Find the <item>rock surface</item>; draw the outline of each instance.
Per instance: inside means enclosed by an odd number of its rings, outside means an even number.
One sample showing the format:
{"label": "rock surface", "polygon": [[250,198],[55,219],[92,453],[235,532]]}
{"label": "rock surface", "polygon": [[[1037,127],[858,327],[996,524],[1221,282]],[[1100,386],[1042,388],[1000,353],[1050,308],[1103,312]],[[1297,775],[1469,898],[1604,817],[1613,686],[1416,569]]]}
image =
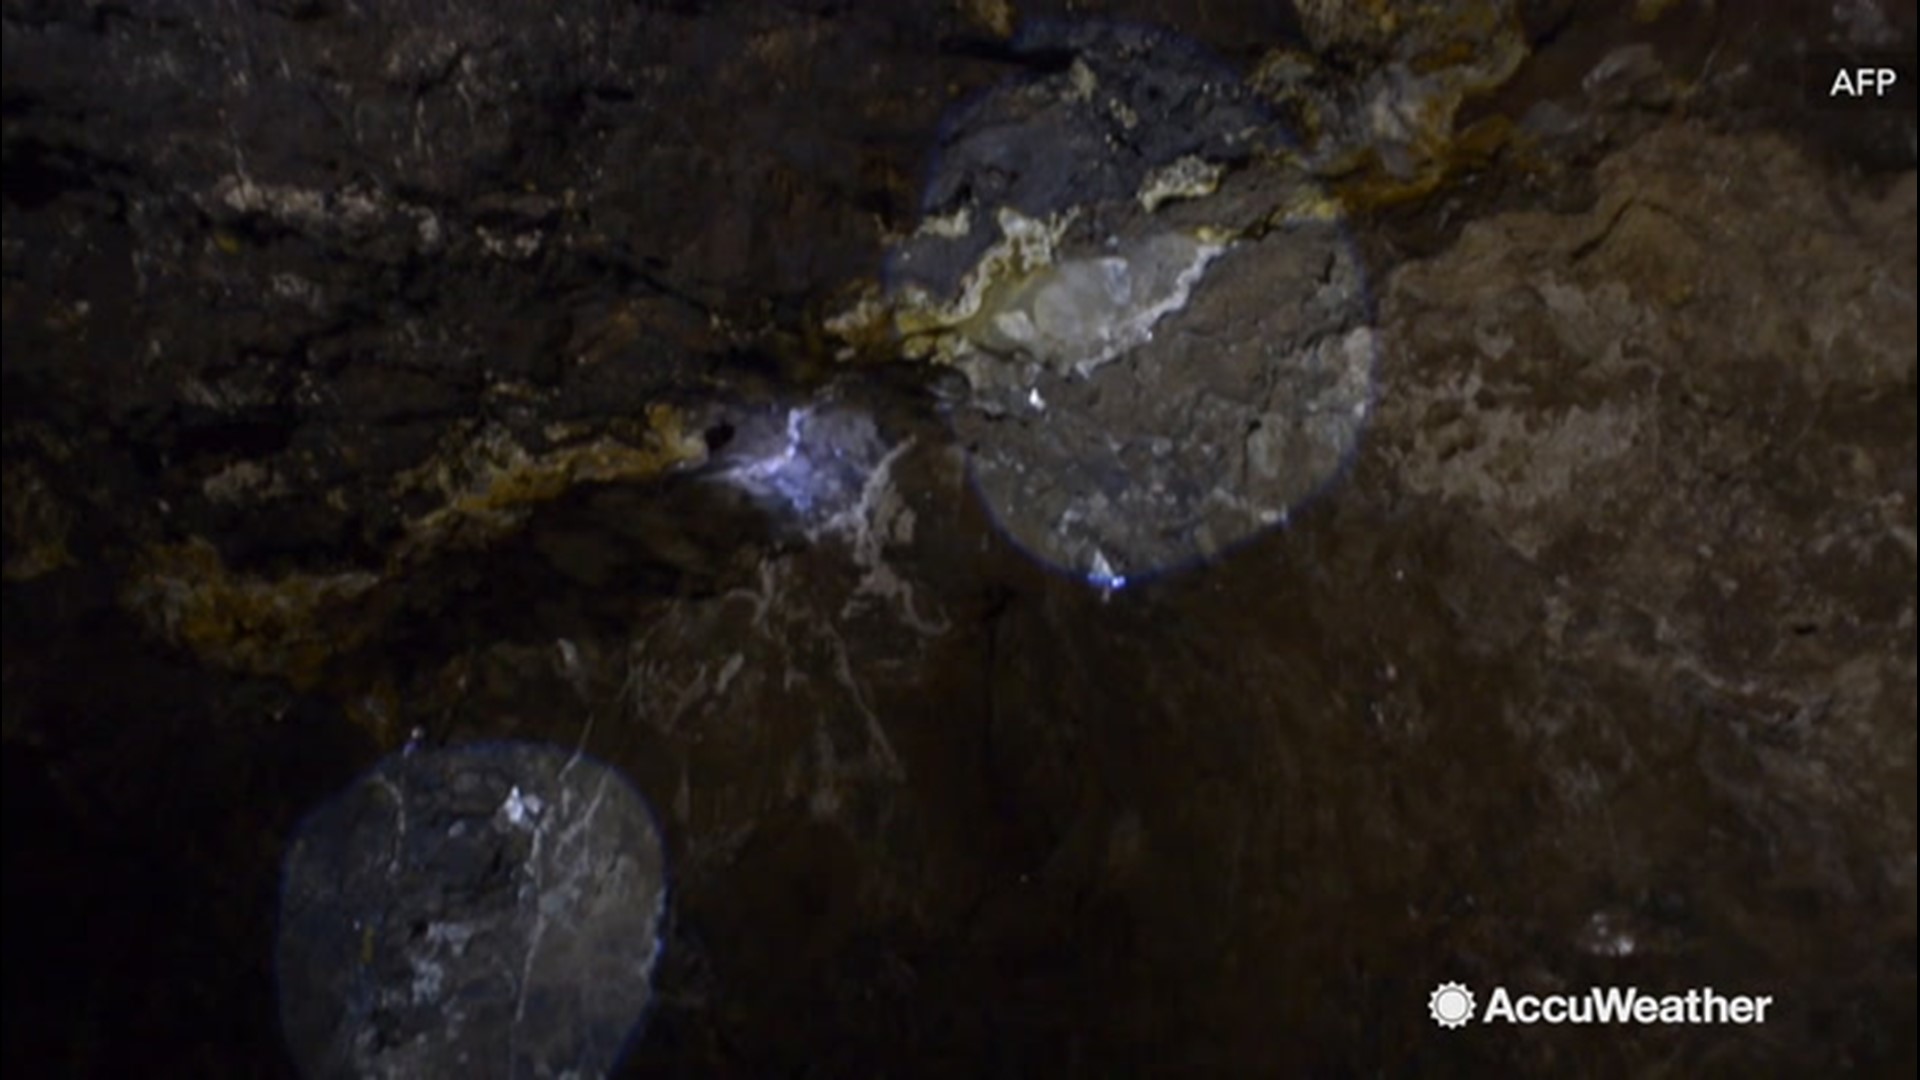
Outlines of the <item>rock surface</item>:
{"label": "rock surface", "polygon": [[666,899],[667,872],[651,809],[618,772],[566,748],[511,742],[435,750],[409,744],[307,819],[289,844],[275,960],[287,1044],[304,1075],[352,1080],[443,1076],[556,1077],[609,1074],[636,1033],[650,993]]}
{"label": "rock surface", "polygon": [[[838,315],[885,291],[888,250],[922,225],[924,167],[955,107],[1008,78],[1072,72],[1076,39],[1024,54],[1013,36],[1065,4],[738,5],[182,3],[166,6],[4,5],[4,300],[6,1065],[21,1075],[289,1075],[272,972],[280,859],[298,820],[390,751],[509,738],[584,746],[647,794],[676,876],[649,1027],[631,1075],[1911,1073],[1915,1059],[1915,200],[1913,114],[1813,111],[1791,70],[1812,49],[1913,47],[1913,13],[1882,4],[1791,4],[1763,19],[1700,3],[1431,5],[1402,25],[1374,5],[1164,6],[1151,13],[1246,83],[1297,140],[1246,159],[1306,176],[1345,223],[1371,289],[1378,367],[1370,421],[1340,479],[1250,544],[1147,584],[1102,591],[1026,559],[976,489],[952,417],[974,390]],[[1443,981],[1540,994],[1615,985],[1773,995],[1766,1026],[1435,1029],[1427,994]],[[1234,160],[1194,186],[1257,207],[1259,168]],[[1137,212],[1172,221],[1197,206],[1177,198]]]}

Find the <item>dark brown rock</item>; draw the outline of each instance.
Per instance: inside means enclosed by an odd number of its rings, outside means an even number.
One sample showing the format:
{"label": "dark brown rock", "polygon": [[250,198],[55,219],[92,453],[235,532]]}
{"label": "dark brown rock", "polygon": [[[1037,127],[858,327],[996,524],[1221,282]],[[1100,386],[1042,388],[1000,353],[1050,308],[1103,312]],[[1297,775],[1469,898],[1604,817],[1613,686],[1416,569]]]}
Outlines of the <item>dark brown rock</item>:
{"label": "dark brown rock", "polygon": [[[6,1063],[12,1075],[285,1075],[271,962],[282,847],[301,816],[398,747],[506,737],[584,748],[630,777],[658,808],[673,892],[639,1075],[1909,1074],[1914,1070],[1914,188],[1911,114],[1834,119],[1807,108],[1784,74],[1808,48],[1912,46],[1912,11],[1885,4],[1797,4],[1776,18],[1709,5],[1430,5],[1408,29],[1331,11],[1173,4],[1153,14],[1260,89],[1302,142],[1261,165],[1309,171],[1355,232],[1382,350],[1375,408],[1344,478],[1226,557],[1108,595],[1028,561],[996,530],[943,421],[973,393],[871,342],[846,366],[822,326],[916,219],[943,115],[983,87],[1034,72],[1009,42],[1022,17],[1075,14],[1058,5],[316,3],[4,6],[4,617]],[[1618,984],[1775,995],[1766,1027],[1434,1028],[1427,995],[1443,980],[1536,994]],[[1251,166],[1221,181],[1236,229],[1270,205]],[[1192,200],[1155,213],[1215,225]],[[1230,295],[1262,295],[1256,258]]]}

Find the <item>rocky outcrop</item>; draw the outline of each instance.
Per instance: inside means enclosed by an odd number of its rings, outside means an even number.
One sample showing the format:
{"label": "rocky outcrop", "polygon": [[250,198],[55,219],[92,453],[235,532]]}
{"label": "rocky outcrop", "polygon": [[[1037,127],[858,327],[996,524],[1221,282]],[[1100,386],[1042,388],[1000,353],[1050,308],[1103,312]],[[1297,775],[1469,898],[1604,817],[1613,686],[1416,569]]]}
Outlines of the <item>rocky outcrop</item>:
{"label": "rocky outcrop", "polygon": [[[1215,116],[1275,123],[1291,137],[1187,163],[1144,158],[1105,194],[1122,254],[1155,253],[1160,224],[1243,243],[1190,291],[1198,323],[1154,337],[1164,362],[1138,402],[1092,399],[1087,380],[999,385],[1003,413],[1043,391],[1030,440],[1000,444],[1003,490],[1101,442],[1100,423],[1061,439],[1059,409],[1120,423],[1205,393],[1183,373],[1311,322],[1301,283],[1339,293],[1336,326],[1375,345],[1366,411],[1228,547],[1147,582],[1088,581],[1029,560],[979,469],[973,374],[897,336],[971,335],[1011,354],[1034,343],[890,310],[887,251],[960,222],[922,197],[933,148],[977,133],[941,118],[988,86],[1079,89],[1072,32],[1035,51],[1008,37],[1045,5],[493,5],[458,3],[6,7],[4,318],[7,1060],[35,1076],[281,1073],[272,964],[280,858],[297,822],[387,752],[510,737],[584,748],[643,790],[657,812],[671,892],[638,1075],[1538,1072],[1910,1072],[1915,886],[1915,201],[1911,116],[1812,114],[1778,77],[1794,50],[1912,40],[1911,17],[1871,4],[1797,6],[1760,26],[1710,5],[1433,4],[1399,22],[1378,5],[1297,4],[1297,12],[1166,11],[1187,62],[1241,78]],[[1437,1031],[1427,994],[1447,980],[1538,994],[1617,984],[1774,995],[1767,1026]],[[1104,266],[1096,229],[1050,271],[1000,297],[1029,317]],[[1282,441],[1241,431],[1221,461],[1302,463]],[[1125,110],[1144,108],[1154,80],[1101,53]],[[1289,213],[1324,223],[1331,262],[1285,244]],[[1299,399],[1249,363],[1236,385],[1276,413]]]}

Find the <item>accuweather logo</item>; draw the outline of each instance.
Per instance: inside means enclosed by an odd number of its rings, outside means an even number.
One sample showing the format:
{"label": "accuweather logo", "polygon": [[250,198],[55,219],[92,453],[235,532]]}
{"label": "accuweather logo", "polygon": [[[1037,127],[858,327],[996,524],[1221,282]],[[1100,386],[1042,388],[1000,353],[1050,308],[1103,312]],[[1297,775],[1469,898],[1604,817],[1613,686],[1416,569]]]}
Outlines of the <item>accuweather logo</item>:
{"label": "accuweather logo", "polygon": [[1434,1021],[1443,1028],[1456,1028],[1464,1026],[1472,1019],[1475,1009],[1475,998],[1471,991],[1461,984],[1450,982],[1441,984],[1429,995],[1429,1011]]}
{"label": "accuweather logo", "polygon": [[1643,994],[1637,987],[1595,987],[1582,994],[1512,994],[1503,986],[1494,989],[1481,1009],[1474,993],[1462,983],[1444,981],[1429,994],[1428,1009],[1433,1021],[1442,1028],[1459,1029],[1478,1019],[1481,1024],[1557,1025],[1564,1024],[1726,1024],[1745,1025],[1764,1024],[1774,999],[1769,995],[1724,995],[1709,987],[1662,995]]}

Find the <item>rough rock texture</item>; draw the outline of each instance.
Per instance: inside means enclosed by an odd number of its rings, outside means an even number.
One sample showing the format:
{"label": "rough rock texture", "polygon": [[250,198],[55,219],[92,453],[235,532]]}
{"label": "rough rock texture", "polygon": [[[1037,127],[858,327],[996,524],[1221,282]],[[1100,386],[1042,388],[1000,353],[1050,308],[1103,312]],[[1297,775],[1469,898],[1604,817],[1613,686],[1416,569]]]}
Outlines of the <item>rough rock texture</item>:
{"label": "rough rock texture", "polygon": [[[1809,1048],[1795,1063],[1829,1069],[1913,1050],[1869,1018],[1892,987],[1911,997],[1914,895],[1914,331],[1914,175],[1843,193],[1778,139],[1720,137],[1691,124],[1659,129],[1598,169],[1599,201],[1583,215],[1514,214],[1470,224],[1447,256],[1400,270],[1382,306],[1391,345],[1367,472],[1395,492],[1390,505],[1429,527],[1452,569],[1409,583],[1459,627],[1464,664],[1503,672],[1477,726],[1526,757],[1531,791],[1511,793],[1502,854],[1538,894],[1482,899],[1461,921],[1486,927],[1454,962],[1544,989],[1596,980],[1790,986],[1767,1037]],[[1607,1052],[1640,1069],[1666,1057],[1714,1068],[1780,1060],[1748,1036],[1668,1033]],[[1443,735],[1391,700],[1447,690],[1412,686],[1389,696],[1382,722],[1413,744]],[[1544,1066],[1565,1061],[1569,1043],[1543,1035],[1523,1052]],[[1389,681],[1418,668],[1388,660]]]}
{"label": "rough rock texture", "polygon": [[1367,415],[1374,357],[1370,297],[1343,218],[1255,89],[1196,43],[1162,31],[1091,18],[1079,23],[1045,23],[1015,38],[1015,52],[1041,71],[1006,80],[958,112],[934,154],[919,227],[889,247],[886,300],[903,352],[956,368],[968,392],[951,412],[955,435],[966,445],[977,489],[1006,533],[1034,558],[1107,588],[1213,557],[1277,521],[1339,471]]}
{"label": "rough rock texture", "polygon": [[[956,412],[954,429],[970,448],[978,492],[1012,539],[1037,558],[1103,585],[1181,569],[1214,556],[1285,519],[1295,506],[1337,477],[1367,420],[1377,351],[1366,287],[1348,239],[1336,223],[1304,222],[1233,247],[1196,274],[1192,298],[1142,332],[1142,340],[1094,370],[1030,371],[1022,389],[975,384],[974,407]],[[984,362],[1019,369],[1021,353]]]}
{"label": "rough rock texture", "polygon": [[[572,470],[581,451],[609,458],[609,476],[645,476],[680,454],[638,453],[662,433],[649,409],[694,394],[723,397],[748,383],[715,371],[770,314],[869,270],[878,219],[912,205],[916,154],[946,105],[947,82],[983,65],[884,46],[897,33],[938,43],[944,17],[902,13],[898,25],[769,6],[722,15],[581,3],[502,10],[485,3],[227,5],[212,2],[99,10],[9,5],[4,66],[9,105],[6,346],[10,404],[34,392],[62,408],[9,415],[9,444],[40,443],[44,456],[21,482],[59,490],[49,512],[114,514],[118,543],[204,534],[235,569],[326,571],[392,559],[401,540],[442,533],[431,512],[501,488],[499,470],[535,477]],[[90,463],[85,476],[46,478],[71,453]]]}
{"label": "rough rock texture", "polygon": [[667,869],[651,809],[619,772],[565,748],[523,742],[431,750],[409,744],[308,818],[289,844],[275,962],[288,1047],[305,1076],[351,1079],[438,1076],[558,1077],[607,1074],[628,1046],[648,1001],[666,898]]}
{"label": "rough rock texture", "polygon": [[[829,316],[881,288],[886,244],[917,226],[926,157],[950,108],[1032,64],[1006,45],[1014,28],[1066,4],[574,4],[507,10],[477,2],[4,6],[4,400],[5,1059],[10,1076],[287,1075],[272,968],[279,866],[300,817],[419,731],[424,746],[513,737],[587,748],[647,793],[676,874],[650,1026],[632,1075],[1911,1074],[1915,1007],[1915,377],[1913,116],[1810,110],[1792,68],[1808,49],[1913,46],[1913,10],[1884,4],[1434,4],[1403,27],[1380,5],[1103,5],[1197,41],[1274,103],[1355,239],[1377,302],[1378,404],[1345,477],[1274,530],[1207,566],[1108,594],[1032,564],[995,529],[942,414],[968,398],[880,337],[841,348]],[[1766,1027],[1436,1030],[1425,1004],[1441,980],[1530,992],[1618,984],[1774,995]],[[1473,60],[1531,50],[1510,78]]]}
{"label": "rough rock texture", "polygon": [[889,287],[924,290],[941,304],[954,300],[968,271],[1001,235],[994,212],[1007,208],[1033,219],[1133,201],[1154,174],[1188,157],[1215,164],[1245,162],[1257,146],[1281,137],[1257,98],[1236,75],[1196,43],[1144,24],[1045,21],[1015,38],[1013,55],[1034,69],[993,88],[944,124],[920,208],[925,217],[952,223],[946,228],[918,230],[889,255]]}

